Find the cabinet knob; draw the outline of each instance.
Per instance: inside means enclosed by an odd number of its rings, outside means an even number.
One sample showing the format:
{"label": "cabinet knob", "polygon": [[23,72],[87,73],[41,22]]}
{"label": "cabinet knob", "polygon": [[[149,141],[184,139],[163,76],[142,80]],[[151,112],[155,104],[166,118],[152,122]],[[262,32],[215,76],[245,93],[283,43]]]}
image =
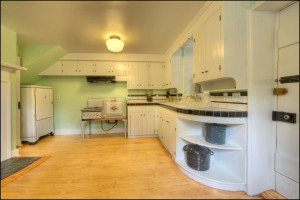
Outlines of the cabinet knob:
{"label": "cabinet knob", "polygon": [[203,74],[204,74],[204,72],[200,72]]}
{"label": "cabinet knob", "polygon": [[205,71],[205,73],[208,73],[208,71]]}

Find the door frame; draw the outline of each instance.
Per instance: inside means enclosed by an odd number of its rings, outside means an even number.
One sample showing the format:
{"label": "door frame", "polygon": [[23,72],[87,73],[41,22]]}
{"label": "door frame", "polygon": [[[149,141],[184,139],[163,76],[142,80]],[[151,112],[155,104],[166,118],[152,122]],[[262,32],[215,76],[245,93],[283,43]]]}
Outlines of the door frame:
{"label": "door frame", "polygon": [[[1,85],[3,84],[7,84],[7,114],[6,112],[7,120],[7,128],[6,137],[6,141],[8,145],[7,146],[7,150],[6,155],[7,153],[7,158],[4,160],[11,158],[11,83],[9,77],[9,72],[1,70]],[[1,157],[1,161],[3,161],[2,159]],[[0,111],[3,112],[3,110]]]}

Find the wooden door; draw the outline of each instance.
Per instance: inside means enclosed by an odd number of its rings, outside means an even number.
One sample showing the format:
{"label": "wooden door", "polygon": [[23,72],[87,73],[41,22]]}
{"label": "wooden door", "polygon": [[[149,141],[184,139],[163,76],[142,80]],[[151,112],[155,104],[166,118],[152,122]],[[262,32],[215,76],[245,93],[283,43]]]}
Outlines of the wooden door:
{"label": "wooden door", "polygon": [[[299,199],[299,82],[285,83],[278,82],[278,88],[284,88],[288,89],[288,94],[278,96],[277,112],[295,113],[296,117],[295,123],[290,123],[277,121],[277,142],[275,162],[276,180],[276,191],[278,192],[287,198]],[[278,45],[278,79],[282,79],[283,77],[298,76],[299,81],[299,2],[298,2],[280,11],[279,18]]]}
{"label": "wooden door", "polygon": [[206,80],[210,80],[219,78],[221,77],[221,73],[219,69],[219,67],[221,63],[221,22],[220,24],[221,9],[219,9],[211,15],[207,20],[204,27],[205,31],[205,71],[204,71],[206,78]]}

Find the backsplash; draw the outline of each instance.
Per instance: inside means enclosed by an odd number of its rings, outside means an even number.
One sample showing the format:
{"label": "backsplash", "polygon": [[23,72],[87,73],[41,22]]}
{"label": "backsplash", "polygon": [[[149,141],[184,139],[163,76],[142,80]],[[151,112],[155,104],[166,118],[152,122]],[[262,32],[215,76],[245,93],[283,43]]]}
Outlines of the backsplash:
{"label": "backsplash", "polygon": [[[147,96],[145,95],[128,95],[127,101],[128,103],[137,102],[147,102]],[[153,95],[152,97],[153,101],[151,102],[157,103],[162,102],[166,102],[166,95]]]}
{"label": "backsplash", "polygon": [[221,92],[211,93],[211,106],[217,108],[223,108],[236,110],[241,111],[247,111],[248,109],[248,105],[247,107],[248,101],[247,91],[242,91],[240,92]]}

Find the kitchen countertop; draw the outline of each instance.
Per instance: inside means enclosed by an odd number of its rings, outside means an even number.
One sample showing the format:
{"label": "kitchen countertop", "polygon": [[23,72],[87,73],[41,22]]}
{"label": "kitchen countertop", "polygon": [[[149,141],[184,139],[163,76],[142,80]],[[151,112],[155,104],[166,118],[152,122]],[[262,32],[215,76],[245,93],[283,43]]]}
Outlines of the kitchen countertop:
{"label": "kitchen countertop", "polygon": [[154,105],[158,105],[174,111],[177,112],[187,114],[204,116],[223,117],[247,117],[247,111],[240,111],[229,109],[222,108],[208,107],[202,107],[195,105],[182,105],[178,102],[163,102],[165,103],[159,102],[161,103],[153,102],[128,102],[127,105],[129,106],[133,106]]}

